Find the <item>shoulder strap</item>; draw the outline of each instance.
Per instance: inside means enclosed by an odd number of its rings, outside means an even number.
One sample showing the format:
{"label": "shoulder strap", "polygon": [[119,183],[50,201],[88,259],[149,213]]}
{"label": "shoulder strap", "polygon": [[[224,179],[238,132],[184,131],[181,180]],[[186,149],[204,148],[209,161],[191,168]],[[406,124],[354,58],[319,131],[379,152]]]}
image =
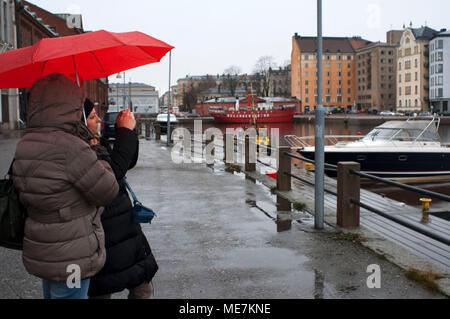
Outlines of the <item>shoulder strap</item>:
{"label": "shoulder strap", "polygon": [[127,181],[126,176],[125,178],[124,176],[123,181],[126,187],[130,193],[132,197],[134,202],[138,202],[138,200],[135,194],[132,190],[131,187]]}

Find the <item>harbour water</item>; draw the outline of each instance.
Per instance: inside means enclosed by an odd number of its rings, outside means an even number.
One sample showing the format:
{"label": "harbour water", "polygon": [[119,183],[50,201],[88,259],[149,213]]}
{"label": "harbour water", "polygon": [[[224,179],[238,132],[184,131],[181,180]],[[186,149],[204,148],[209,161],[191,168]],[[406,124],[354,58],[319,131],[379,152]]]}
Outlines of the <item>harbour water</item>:
{"label": "harbour water", "polygon": [[[325,125],[325,135],[365,135],[370,132],[373,128],[380,124],[375,121],[327,121]],[[388,197],[412,206],[420,207],[420,200],[423,196],[418,194],[382,184],[366,181],[362,181],[361,187],[379,194],[382,194]],[[296,123],[271,124],[267,124],[263,126],[268,128],[269,132],[272,128],[278,128],[280,135],[280,146],[288,145],[284,138],[287,135],[294,135],[303,137],[308,136],[314,137],[315,131],[315,126],[314,121],[308,120],[304,120]],[[414,184],[414,186],[443,194],[450,195],[450,177],[448,181],[436,183],[422,183]],[[450,124],[441,124],[439,128],[439,133],[441,138],[441,142],[445,144],[450,144]],[[231,124],[222,124],[218,125],[213,123],[202,125],[203,130],[213,127],[219,128],[224,134],[227,128],[245,128],[245,125]],[[450,203],[433,199],[431,209],[434,210],[450,211]],[[186,123],[181,125],[192,130],[195,126],[191,123]],[[301,166],[304,164],[300,162],[297,165]],[[315,143],[313,138],[310,143]]]}

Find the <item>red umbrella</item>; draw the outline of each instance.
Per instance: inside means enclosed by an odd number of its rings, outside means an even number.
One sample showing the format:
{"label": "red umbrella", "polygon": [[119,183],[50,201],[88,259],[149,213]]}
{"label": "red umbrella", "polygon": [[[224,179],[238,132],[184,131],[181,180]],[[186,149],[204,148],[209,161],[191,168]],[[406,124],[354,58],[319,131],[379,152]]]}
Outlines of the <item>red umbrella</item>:
{"label": "red umbrella", "polygon": [[106,77],[130,69],[160,61],[173,47],[159,40],[140,32],[114,33],[102,30],[73,36],[54,38],[45,38],[32,46],[6,52],[0,55],[0,88],[30,88],[36,80],[52,73],[62,73],[76,82],[78,77],[80,84],[84,81]]}

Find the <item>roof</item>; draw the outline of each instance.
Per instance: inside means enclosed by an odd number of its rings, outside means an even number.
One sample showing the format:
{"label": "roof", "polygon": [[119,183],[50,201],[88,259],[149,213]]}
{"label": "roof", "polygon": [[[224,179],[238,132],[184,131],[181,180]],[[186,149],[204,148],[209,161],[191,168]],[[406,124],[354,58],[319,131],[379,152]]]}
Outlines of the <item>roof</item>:
{"label": "roof", "polygon": [[441,32],[437,34],[432,38],[435,39],[433,38],[443,37],[450,37],[450,31],[444,31],[442,32]]}
{"label": "roof", "polygon": [[[329,53],[354,53],[356,49],[354,48],[360,48],[370,43],[370,41],[365,40],[358,38],[334,37],[323,37],[323,50],[324,54]],[[295,38],[299,47],[302,52],[317,52],[317,37],[302,37],[298,36]]]}
{"label": "roof", "polygon": [[439,32],[435,30],[428,27],[422,27],[420,28],[412,28],[411,30],[413,33],[416,40],[430,40]]}
{"label": "roof", "polygon": [[51,33],[53,36],[58,37],[59,35],[52,27],[48,25],[43,22],[42,18],[39,18],[35,12],[31,11],[32,10],[28,7],[30,6],[25,5],[24,8],[24,12],[26,12],[28,14],[35,20]]}

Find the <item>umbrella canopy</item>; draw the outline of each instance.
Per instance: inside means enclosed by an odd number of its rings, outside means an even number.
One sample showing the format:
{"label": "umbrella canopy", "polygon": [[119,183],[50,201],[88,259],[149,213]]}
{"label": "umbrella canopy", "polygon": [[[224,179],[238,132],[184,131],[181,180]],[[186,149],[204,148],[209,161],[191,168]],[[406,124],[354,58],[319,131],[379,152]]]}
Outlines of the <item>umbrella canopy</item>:
{"label": "umbrella canopy", "polygon": [[6,52],[0,55],[0,88],[30,88],[36,80],[52,73],[61,73],[76,82],[78,77],[80,84],[84,81],[101,78],[105,78],[113,74],[160,61],[173,47],[159,40],[140,32],[114,33],[102,30],[73,36],[43,39],[32,46]]}

